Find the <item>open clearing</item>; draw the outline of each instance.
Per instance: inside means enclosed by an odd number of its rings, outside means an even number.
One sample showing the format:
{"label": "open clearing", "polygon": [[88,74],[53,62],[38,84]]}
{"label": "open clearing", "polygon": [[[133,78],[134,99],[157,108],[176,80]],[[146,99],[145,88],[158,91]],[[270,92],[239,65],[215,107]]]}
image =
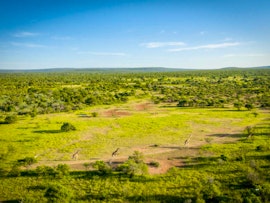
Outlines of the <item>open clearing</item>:
{"label": "open clearing", "polygon": [[[142,152],[146,158],[146,164],[155,161],[161,165],[157,168],[150,167],[150,173],[155,174],[165,173],[169,169],[174,166],[179,167],[184,166],[187,157],[195,157],[205,155],[201,147],[206,145],[228,143],[233,143],[240,139],[245,138],[244,129],[248,126],[254,126],[263,122],[267,117],[269,112],[265,110],[258,110],[259,115],[255,117],[251,111],[238,111],[234,109],[226,108],[213,108],[207,109],[181,108],[170,106],[155,105],[147,101],[138,101],[116,106],[112,106],[108,109],[106,106],[102,106],[72,113],[64,113],[45,115],[40,115],[34,118],[26,117],[10,127],[6,125],[1,125],[1,145],[5,151],[11,146],[14,150],[10,163],[26,156],[37,157],[38,163],[32,166],[34,168],[39,165],[47,165],[52,166],[60,164],[68,164],[73,170],[82,170],[85,168],[83,164],[93,162],[97,160],[103,160],[114,165],[125,162],[134,151]],[[60,127],[63,122],[70,122],[78,129],[73,132],[63,132],[59,131]],[[111,154],[116,148],[120,148],[118,156],[112,158]],[[77,160],[72,159],[72,154],[79,150],[79,156]],[[98,117],[91,117],[91,112],[98,112]],[[185,141],[189,138],[189,142],[185,145]]]}

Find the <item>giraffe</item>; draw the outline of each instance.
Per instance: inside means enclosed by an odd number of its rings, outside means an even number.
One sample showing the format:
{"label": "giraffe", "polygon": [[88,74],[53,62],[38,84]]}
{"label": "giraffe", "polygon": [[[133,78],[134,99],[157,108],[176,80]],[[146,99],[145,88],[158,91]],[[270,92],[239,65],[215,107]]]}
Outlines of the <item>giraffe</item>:
{"label": "giraffe", "polygon": [[119,155],[118,154],[118,152],[120,148],[118,148],[112,153],[112,157]]}
{"label": "giraffe", "polygon": [[118,152],[120,148],[118,148],[112,153],[112,157],[109,161],[110,166],[112,163],[112,158],[118,155]]}
{"label": "giraffe", "polygon": [[187,146],[188,145],[192,135],[191,135],[185,140],[184,145],[185,146]]}
{"label": "giraffe", "polygon": [[78,150],[72,155],[72,159],[78,160],[76,159],[78,159],[80,150]]}

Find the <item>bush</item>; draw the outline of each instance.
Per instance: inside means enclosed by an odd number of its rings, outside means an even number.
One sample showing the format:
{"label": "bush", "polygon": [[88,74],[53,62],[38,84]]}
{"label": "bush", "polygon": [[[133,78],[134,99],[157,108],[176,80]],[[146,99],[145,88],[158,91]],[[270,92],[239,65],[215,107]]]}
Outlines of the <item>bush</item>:
{"label": "bush", "polygon": [[8,176],[15,177],[19,177],[21,175],[21,171],[18,165],[14,165],[10,171],[9,170]]}
{"label": "bush", "polygon": [[61,127],[61,131],[67,132],[70,131],[75,131],[76,129],[73,125],[67,122],[63,123],[63,125]]}
{"label": "bush", "polygon": [[134,162],[136,161],[132,159],[129,159],[129,160],[125,162],[119,166],[118,166],[117,170],[123,172],[125,174],[130,175],[130,177],[133,177],[135,175],[143,175],[148,174],[148,168],[146,164],[142,162],[138,163]]}
{"label": "bush", "polygon": [[44,176],[42,177],[47,176],[54,175],[55,173],[55,172],[54,168],[53,168],[49,166],[39,166],[36,168],[36,172],[38,176]]}
{"label": "bush", "polygon": [[159,162],[153,161],[152,160],[149,164],[150,166],[158,168],[160,166]]}
{"label": "bush", "polygon": [[65,176],[68,176],[70,173],[70,167],[66,164],[58,164],[56,168],[56,176],[61,178]]}
{"label": "bush", "polygon": [[11,124],[16,122],[17,120],[17,116],[15,115],[8,115],[7,117],[6,115],[5,122],[7,124]]}
{"label": "bush", "polygon": [[137,163],[143,163],[144,158],[143,153],[142,153],[138,151],[134,151],[133,155],[131,157],[130,155],[128,159],[131,160],[129,159],[133,160]]}
{"label": "bush", "polygon": [[97,162],[93,163],[92,167],[96,169],[102,174],[107,174],[111,172],[111,167],[103,161],[95,161]]}
{"label": "bush", "polygon": [[18,165],[22,166],[26,166],[24,167],[29,168],[32,164],[37,163],[37,160],[33,157],[25,157],[27,158],[17,160]]}
{"label": "bush", "polygon": [[98,115],[98,113],[97,112],[93,112],[91,113],[92,117],[97,117]]}
{"label": "bush", "polygon": [[72,195],[71,191],[70,191],[65,187],[60,184],[50,184],[52,185],[48,186],[44,195],[48,200],[48,202],[59,202],[64,203],[69,202],[73,195]]}

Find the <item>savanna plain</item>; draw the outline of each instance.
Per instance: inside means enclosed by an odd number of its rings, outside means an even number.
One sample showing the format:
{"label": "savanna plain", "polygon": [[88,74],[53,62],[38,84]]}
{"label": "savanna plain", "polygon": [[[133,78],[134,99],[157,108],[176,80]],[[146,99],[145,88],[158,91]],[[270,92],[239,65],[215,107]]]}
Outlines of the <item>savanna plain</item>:
{"label": "savanna plain", "polygon": [[270,90],[270,68],[250,68],[248,69],[223,69],[217,70],[169,71],[156,69],[104,70],[57,70],[34,72],[8,73],[0,73],[1,90],[0,95],[0,202],[167,202],[193,203],[198,202],[238,202],[242,203],[270,202]]}

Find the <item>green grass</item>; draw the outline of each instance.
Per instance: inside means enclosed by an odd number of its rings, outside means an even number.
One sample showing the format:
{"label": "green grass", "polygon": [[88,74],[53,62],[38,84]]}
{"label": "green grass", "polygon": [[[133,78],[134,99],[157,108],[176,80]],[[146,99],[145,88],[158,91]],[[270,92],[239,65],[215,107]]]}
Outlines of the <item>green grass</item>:
{"label": "green grass", "polygon": [[[108,157],[116,147],[124,148],[125,153],[132,153],[128,148],[153,145],[183,145],[184,140],[192,133],[192,142],[203,142],[205,136],[217,133],[229,133],[226,131],[234,129],[241,134],[245,127],[249,125],[253,126],[267,118],[267,114],[262,112],[255,118],[250,111],[235,111],[231,109],[201,109],[166,107],[161,107],[155,106],[149,109],[138,111],[134,110],[129,105],[119,106],[115,107],[131,113],[129,115],[123,116],[104,117],[101,113],[97,118],[89,117],[80,117],[79,115],[83,113],[90,115],[93,109],[72,113],[64,113],[45,115],[39,115],[35,118],[27,117],[21,117],[17,123],[7,125],[3,123],[0,127],[0,143],[3,149],[13,148],[13,152],[9,158],[11,162],[26,156],[32,156],[39,155],[38,160],[70,160],[72,153],[78,149],[81,149],[81,155],[80,159],[88,159],[96,157],[101,158]],[[78,130],[69,132],[61,132],[60,128],[63,122],[71,122]],[[102,108],[98,110],[102,113]]]}

